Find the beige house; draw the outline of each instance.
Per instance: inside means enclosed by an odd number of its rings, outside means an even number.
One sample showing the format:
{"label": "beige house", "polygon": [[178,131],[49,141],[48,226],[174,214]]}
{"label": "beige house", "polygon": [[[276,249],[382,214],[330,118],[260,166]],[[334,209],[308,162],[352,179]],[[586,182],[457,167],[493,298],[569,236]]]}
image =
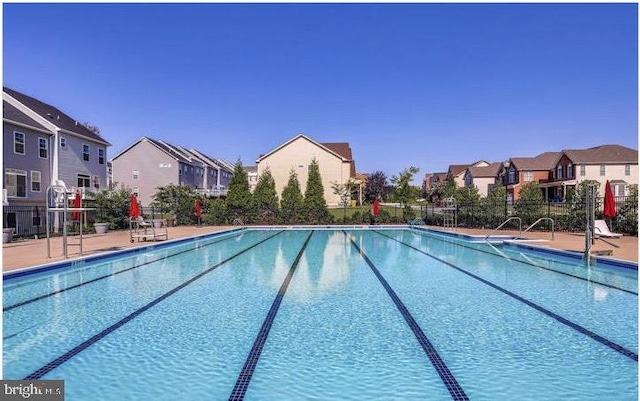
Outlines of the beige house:
{"label": "beige house", "polygon": [[303,194],[306,188],[308,173],[308,168],[314,158],[318,161],[319,169],[323,184],[325,201],[329,207],[338,206],[340,202],[340,197],[332,191],[332,182],[343,184],[351,178],[355,178],[355,163],[352,157],[351,149],[348,143],[319,143],[301,134],[261,156],[256,160],[258,177],[268,168],[274,178],[277,193],[280,198],[284,188],[288,182],[291,170],[296,172]]}
{"label": "beige house", "polygon": [[450,165],[447,172],[447,176],[452,176],[456,184],[457,188],[465,187],[465,177],[468,167],[484,167],[489,166],[489,163],[483,160],[480,160],[474,163],[462,165]]}
{"label": "beige house", "polygon": [[468,167],[465,173],[464,178],[465,187],[470,187],[475,186],[478,190],[479,196],[485,197],[489,194],[495,185],[502,163],[492,163],[486,166],[472,166]]}

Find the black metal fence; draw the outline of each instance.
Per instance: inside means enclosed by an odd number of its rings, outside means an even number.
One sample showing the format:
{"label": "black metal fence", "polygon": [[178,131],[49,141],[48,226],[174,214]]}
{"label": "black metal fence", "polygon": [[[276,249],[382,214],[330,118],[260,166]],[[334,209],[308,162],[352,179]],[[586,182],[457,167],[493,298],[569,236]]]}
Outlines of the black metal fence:
{"label": "black metal fence", "polygon": [[[553,218],[555,231],[584,231],[586,218],[585,213],[586,208],[584,203],[576,202],[509,203],[505,202],[493,203],[482,201],[474,203],[457,205],[456,209],[458,226],[472,228],[496,228],[511,216],[519,216],[525,228],[544,217]],[[46,236],[46,208],[42,206],[20,206],[10,205],[3,208],[3,228],[14,228],[14,236],[19,237]],[[638,199],[634,196],[615,198],[617,215],[614,219],[606,219],[611,231],[637,236],[638,232]],[[435,204],[421,207],[421,216],[426,225],[444,226],[446,209]],[[85,230],[91,230],[94,222],[105,220],[105,212],[99,209],[84,211]],[[176,217],[164,214],[157,208],[144,208],[142,212],[145,218],[152,219],[160,218],[166,219],[169,224],[177,223]],[[62,213],[50,212],[50,233],[56,235],[62,225]],[[128,229],[128,217],[125,213],[116,219],[112,217],[109,221],[111,229]],[[596,219],[603,219],[603,198],[596,200]],[[535,226],[535,230],[549,230],[551,224],[547,221],[542,221]],[[517,221],[511,221],[504,228],[517,228]],[[401,221],[402,209],[398,208],[397,218]],[[68,220],[72,220],[72,213],[69,212]]]}
{"label": "black metal fence", "polygon": [[[517,202],[513,203],[503,202],[492,203],[484,201],[474,203],[458,204],[456,208],[457,225],[461,227],[476,228],[496,228],[510,217],[515,216],[520,218],[524,228],[543,218],[553,219],[555,231],[584,231],[586,227],[586,206],[584,202],[577,201],[569,202],[547,202],[533,203]],[[606,219],[612,231],[634,236],[638,234],[638,198],[633,196],[615,197],[617,215],[614,219],[605,218],[603,214],[603,198],[596,199],[596,219]],[[429,225],[443,226],[446,214],[451,211],[436,205],[430,205],[423,208],[423,221]],[[534,230],[550,230],[551,222],[546,219],[537,223]],[[515,219],[505,225],[505,228],[517,228],[518,223]]]}

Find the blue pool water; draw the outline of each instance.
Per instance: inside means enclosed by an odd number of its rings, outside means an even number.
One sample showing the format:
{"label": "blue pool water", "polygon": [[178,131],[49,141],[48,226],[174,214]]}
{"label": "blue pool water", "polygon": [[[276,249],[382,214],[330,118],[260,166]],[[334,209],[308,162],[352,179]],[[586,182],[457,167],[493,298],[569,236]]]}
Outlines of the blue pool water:
{"label": "blue pool water", "polygon": [[65,379],[66,400],[163,400],[404,399],[638,400],[638,299],[637,270],[599,263],[588,266],[576,259],[514,246],[479,243],[418,229],[252,230],[248,229],[171,244],[167,243],[149,250],[23,275],[5,275],[3,303],[3,375],[5,379]]}

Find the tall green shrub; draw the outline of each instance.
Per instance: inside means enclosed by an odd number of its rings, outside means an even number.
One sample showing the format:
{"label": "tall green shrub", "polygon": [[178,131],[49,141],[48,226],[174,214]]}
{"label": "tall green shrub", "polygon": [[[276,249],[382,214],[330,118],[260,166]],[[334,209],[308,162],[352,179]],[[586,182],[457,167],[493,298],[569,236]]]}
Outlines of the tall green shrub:
{"label": "tall green shrub", "polygon": [[538,219],[544,216],[544,204],[545,200],[542,191],[536,182],[529,182],[522,186],[519,193],[519,199],[515,202],[514,207],[515,214],[522,219],[522,224],[532,224]]}
{"label": "tall green shrub", "polygon": [[253,206],[253,210],[255,214],[255,222],[261,224],[275,224],[278,218],[279,206],[277,191],[276,191],[274,179],[269,169],[266,169],[260,176],[252,197]]}
{"label": "tall green shrub", "polygon": [[304,217],[306,222],[313,224],[323,224],[331,222],[331,217],[328,211],[325,198],[324,197],[324,190],[317,160],[314,158],[309,166],[307,184],[304,196],[303,204],[304,208]]}
{"label": "tall green shrub", "polygon": [[192,224],[194,213],[194,202],[196,195],[193,189],[189,186],[169,184],[163,187],[158,187],[152,201],[151,206],[159,208],[164,214],[173,215],[176,219],[178,225]]}
{"label": "tall green shrub", "polygon": [[252,222],[253,218],[250,187],[249,186],[248,175],[243,168],[240,160],[238,160],[234,167],[233,174],[229,183],[229,187],[226,200],[226,207],[229,219],[229,220],[242,219],[244,223]]}
{"label": "tall green shrub", "polygon": [[297,174],[293,168],[290,172],[289,179],[286,186],[284,188],[282,194],[280,214],[280,221],[284,224],[296,224],[302,222],[303,202],[303,197],[297,175]]}
{"label": "tall green shrub", "polygon": [[129,219],[129,209],[132,191],[121,184],[113,183],[106,188],[96,193],[95,194],[96,218],[96,222],[104,222],[109,224],[109,229],[120,229],[128,227]]}

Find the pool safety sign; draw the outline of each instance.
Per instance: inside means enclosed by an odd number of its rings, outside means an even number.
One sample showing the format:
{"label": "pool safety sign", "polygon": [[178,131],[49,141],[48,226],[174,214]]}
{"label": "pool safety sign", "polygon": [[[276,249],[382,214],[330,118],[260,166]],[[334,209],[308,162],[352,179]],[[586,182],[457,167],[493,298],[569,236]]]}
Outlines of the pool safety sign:
{"label": "pool safety sign", "polygon": [[64,380],[0,380],[1,387],[0,389],[1,399],[4,401],[24,400],[35,401],[64,401]]}

